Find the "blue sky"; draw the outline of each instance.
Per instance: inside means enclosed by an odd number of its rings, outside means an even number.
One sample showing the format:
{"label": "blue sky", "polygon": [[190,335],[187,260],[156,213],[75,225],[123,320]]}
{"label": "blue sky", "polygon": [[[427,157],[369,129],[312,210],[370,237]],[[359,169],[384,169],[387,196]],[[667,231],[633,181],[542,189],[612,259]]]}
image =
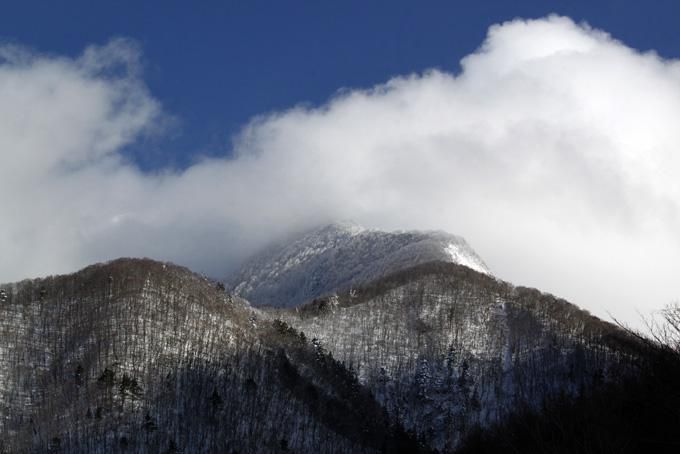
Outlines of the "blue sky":
{"label": "blue sky", "polygon": [[145,170],[168,166],[185,168],[196,155],[223,155],[229,152],[231,136],[254,115],[289,108],[299,103],[320,104],[339,89],[369,87],[393,76],[434,68],[457,71],[459,59],[477,49],[490,25],[518,17],[537,18],[555,12],[600,28],[638,50],[654,49],[664,57],[680,57],[680,34],[677,30],[680,3],[672,0],[638,1],[424,1],[249,1],[151,2],[33,1],[3,2],[0,24],[0,39],[31,47],[40,52],[77,56],[89,44],[104,44],[112,37],[122,36],[134,39],[142,46],[145,68],[144,79],[153,94],[163,105],[164,111],[176,117],[176,125],[162,137],[135,144],[126,151]]}

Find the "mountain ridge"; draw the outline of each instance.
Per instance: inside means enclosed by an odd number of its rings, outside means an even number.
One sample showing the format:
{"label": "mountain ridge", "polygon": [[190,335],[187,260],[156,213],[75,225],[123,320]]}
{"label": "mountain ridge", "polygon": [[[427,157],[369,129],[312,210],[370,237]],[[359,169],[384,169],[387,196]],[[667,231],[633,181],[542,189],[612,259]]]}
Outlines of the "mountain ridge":
{"label": "mountain ridge", "polygon": [[291,307],[336,290],[344,290],[362,282],[367,282],[403,268],[431,261],[448,261],[461,264],[490,275],[487,266],[462,237],[440,231],[403,231],[387,232],[375,229],[367,229],[353,223],[334,223],[310,230],[285,243],[271,246],[253,257],[226,279],[228,288],[234,293],[244,297],[256,305]]}
{"label": "mountain ridge", "polygon": [[87,267],[74,273],[1,285],[6,296],[0,305],[0,452],[233,452],[285,452],[289,450],[329,453],[354,452],[377,452],[385,446],[396,452],[427,452],[397,425],[387,423],[380,406],[343,366],[328,355],[319,355],[312,344],[278,324],[240,298],[225,293],[219,284],[182,267],[145,259],[120,259]]}
{"label": "mountain ridge", "polygon": [[543,401],[557,394],[576,396],[593,388],[599,381],[610,382],[632,373],[628,359],[634,352],[629,346],[630,338],[617,326],[602,320],[566,301],[534,289],[517,287],[460,265],[442,262],[431,262],[417,265],[357,288],[313,301],[297,308],[274,310],[275,314],[294,328],[314,337],[319,345],[356,372],[361,382],[371,389],[390,416],[418,434],[434,449],[449,453],[464,439],[471,426],[485,427],[502,420],[519,405],[538,409]]}
{"label": "mountain ridge", "polygon": [[0,285],[5,294],[0,304],[0,417],[0,451],[147,452],[176,449],[185,452],[385,452],[454,452],[470,433],[504,421],[517,406],[538,409],[543,401],[556,395],[577,396],[629,374],[634,353],[624,332],[565,301],[531,288],[517,287],[463,265],[438,260],[421,263],[321,296],[295,308],[255,308],[246,300],[224,291],[224,286],[186,268],[145,259],[120,259],[84,268],[77,273]]}

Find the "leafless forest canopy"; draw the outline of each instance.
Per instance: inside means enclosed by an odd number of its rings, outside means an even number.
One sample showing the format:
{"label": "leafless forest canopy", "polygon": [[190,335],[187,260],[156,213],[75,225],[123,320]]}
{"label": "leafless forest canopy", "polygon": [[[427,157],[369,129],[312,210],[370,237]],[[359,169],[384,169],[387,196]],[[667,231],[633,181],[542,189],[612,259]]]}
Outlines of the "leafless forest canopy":
{"label": "leafless forest canopy", "polygon": [[491,430],[522,410],[531,415],[557,399],[577,399],[592,395],[636,374],[650,346],[643,339],[596,318],[568,302],[529,288],[515,287],[457,264],[435,262],[418,265],[337,293],[329,293],[293,309],[257,308],[224,290],[224,285],[176,266],[143,259],[123,259],[86,268],[76,274],[2,285],[0,295],[0,438],[5,452],[453,452],[484,430]]}

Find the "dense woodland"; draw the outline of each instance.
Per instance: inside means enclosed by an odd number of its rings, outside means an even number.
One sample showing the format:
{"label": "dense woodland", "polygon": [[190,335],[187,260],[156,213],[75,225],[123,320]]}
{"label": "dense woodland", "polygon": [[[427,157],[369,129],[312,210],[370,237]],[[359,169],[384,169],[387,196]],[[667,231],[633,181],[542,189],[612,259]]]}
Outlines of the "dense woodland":
{"label": "dense woodland", "polygon": [[559,394],[546,399],[539,408],[518,407],[506,418],[487,428],[478,428],[469,435],[458,449],[461,454],[506,452],[513,453],[540,452],[563,453],[676,453],[680,451],[680,398],[680,306],[670,306],[665,310],[663,323],[653,324],[646,334],[628,331],[636,339],[635,346],[638,350],[633,373],[605,383],[599,383],[589,390],[574,397]]}
{"label": "dense woodland", "polygon": [[[602,421],[615,409],[623,425],[640,399],[661,400],[662,392],[679,401],[670,381],[661,386],[655,380],[680,376],[676,350],[595,318],[567,302],[532,289],[511,286],[492,277],[455,264],[435,262],[408,268],[361,286],[324,296],[294,309],[258,309],[225,291],[223,285],[179,267],[147,260],[122,259],[107,264],[91,266],[75,274],[0,286],[0,452],[422,452],[573,451],[559,446],[581,447],[580,452],[611,452],[598,448],[614,441],[617,431],[595,431],[588,421]],[[631,447],[643,434],[667,442],[672,434],[642,427],[628,433]],[[669,414],[668,428],[679,421],[676,404],[657,414]],[[620,398],[634,391],[637,401]]]}
{"label": "dense woodland", "polygon": [[119,260],[106,265],[90,267],[75,275],[29,281],[3,287],[0,308],[0,432],[3,452],[371,452],[396,447],[419,449],[399,427],[389,426],[382,410],[364,387],[329,355],[320,357],[310,342],[261,317],[242,300],[227,296],[218,285],[179,267],[145,260]]}
{"label": "dense woodland", "polygon": [[634,373],[637,340],[617,327],[596,318],[567,302],[531,289],[517,288],[459,265],[448,263],[429,263],[401,271],[368,286],[317,300],[281,315],[288,323],[316,339],[319,347],[328,350],[358,376],[374,393],[393,421],[416,433],[419,439],[433,449],[452,452],[468,434],[504,419],[517,408],[539,409],[545,400],[560,396],[577,397],[604,383],[609,383]]}

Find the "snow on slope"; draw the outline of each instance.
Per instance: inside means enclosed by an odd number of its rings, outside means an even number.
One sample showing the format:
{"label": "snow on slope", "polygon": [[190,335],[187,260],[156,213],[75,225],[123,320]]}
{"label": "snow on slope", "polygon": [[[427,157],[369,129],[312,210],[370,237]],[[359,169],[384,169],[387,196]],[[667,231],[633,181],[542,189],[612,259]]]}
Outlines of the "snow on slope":
{"label": "snow on slope", "polygon": [[363,437],[350,436],[347,427],[358,427],[359,418],[325,420],[305,401],[305,396],[291,392],[291,376],[320,402],[328,402],[331,395],[339,416],[356,411],[380,411],[377,402],[350,396],[341,402],[338,382],[325,377],[309,346],[298,342],[291,349],[284,336],[259,316],[260,312],[243,300],[226,295],[215,283],[184,268],[145,259],[121,259],[91,266],[73,274],[0,285],[0,453],[58,452],[71,453],[135,452],[139,453],[182,452],[188,454],[215,452],[259,453],[264,452],[372,453],[384,442],[390,443],[384,420],[372,425],[361,424]]}
{"label": "snow on slope", "polygon": [[462,250],[459,244],[450,243],[444,250],[451,256],[451,262],[459,264],[485,274],[490,274],[484,263],[475,255],[477,254],[471,255],[469,250]]}
{"label": "snow on slope", "polygon": [[317,348],[329,351],[334,358],[356,373],[360,383],[368,387],[390,416],[417,434],[419,439],[438,452],[455,452],[456,447],[475,425],[485,426],[500,421],[517,407],[539,408],[545,398],[556,394],[575,395],[591,386],[601,372],[605,380],[620,378],[629,371],[621,345],[616,340],[616,334],[621,332],[616,326],[599,320],[570,303],[532,289],[518,288],[488,276],[466,272],[463,268],[444,263],[429,263],[407,269],[353,290],[317,300],[294,309],[273,311],[295,329],[304,332],[308,339],[314,339]]}
{"label": "snow on slope", "polygon": [[291,242],[270,248],[254,258],[227,280],[232,291],[256,304],[286,307],[294,306],[327,293],[350,288],[355,285],[367,282],[395,271],[419,264],[434,261],[452,262],[469,267],[476,271],[491,274],[481,259],[462,237],[439,231],[407,231],[389,232],[367,229],[352,223],[335,223],[307,232]]}

